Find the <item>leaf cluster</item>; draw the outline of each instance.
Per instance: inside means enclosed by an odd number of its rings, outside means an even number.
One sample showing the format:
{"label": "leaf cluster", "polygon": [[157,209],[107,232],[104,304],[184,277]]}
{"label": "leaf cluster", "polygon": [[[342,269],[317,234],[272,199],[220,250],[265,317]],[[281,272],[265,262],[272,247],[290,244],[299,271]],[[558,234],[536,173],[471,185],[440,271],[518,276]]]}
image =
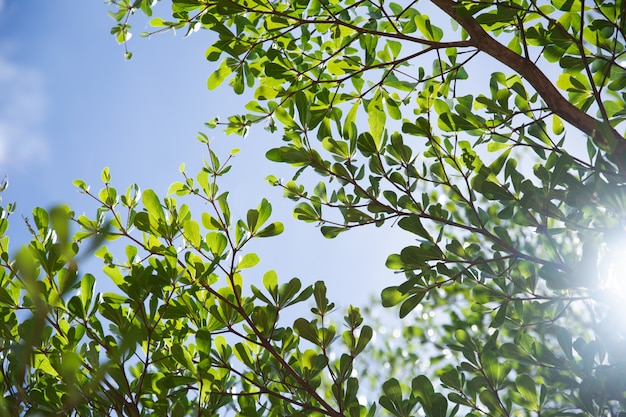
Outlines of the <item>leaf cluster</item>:
{"label": "leaf cluster", "polygon": [[[376,326],[365,326],[358,310],[349,309],[342,337],[327,316],[334,309],[321,283],[303,289],[297,279],[281,285],[271,272],[264,275],[262,288],[244,286],[243,271],[257,264],[259,257],[243,250],[252,238],[273,236],[283,230],[279,223],[268,224],[270,205],[265,199],[243,219],[232,220],[226,194],[219,191],[216,179],[230,169],[209,150],[210,162],[197,176],[172,185],[171,194],[201,198],[211,210],[193,221],[188,206],[133,186],[120,198],[103,172],[104,189],[93,196],[82,182],[77,185],[102,205],[95,219],[77,218],[82,235],[131,239],[122,263],[106,248],[97,250],[120,294],[99,297],[97,313],[110,323],[113,335],[95,332],[97,358],[112,348],[108,361],[93,367],[108,376],[83,378],[105,387],[109,409],[122,414],[158,406],[158,412],[231,409],[239,415],[341,415],[514,416],[607,416],[624,414],[626,385],[623,359],[625,329],[616,322],[621,301],[609,297],[626,225],[626,149],[623,124],[626,105],[623,58],[625,45],[624,4],[620,1],[450,1],[396,3],[346,0],[275,1],[253,0],[172,0],[171,18],[150,20],[156,31],[186,28],[188,34],[204,28],[215,35],[205,57],[217,65],[206,86],[212,90],[227,82],[236,94],[252,93],[246,113],[210,121],[209,126],[223,126],[227,134],[247,135],[255,124],[264,123],[267,131],[281,133],[284,142],[267,151],[267,159],[294,166],[294,176],[285,182],[272,175],[267,180],[295,202],[294,217],[317,225],[329,239],[356,227],[394,225],[416,242],[389,255],[386,265],[404,278],[382,292],[382,306],[396,307],[403,320],[397,341],[374,340]],[[72,265],[78,248],[58,224],[74,215],[62,208],[56,215],[36,211],[32,257],[9,262],[4,254],[7,300],[45,318],[50,305],[65,307],[65,289],[77,287]],[[151,16],[152,1],[114,1],[117,40],[127,43],[129,15],[140,9]],[[278,313],[311,297],[315,300],[312,315],[284,324]],[[29,368],[6,353],[19,378],[50,368],[63,377],[67,369],[53,361]],[[379,406],[359,404],[359,391],[369,377]],[[85,316],[95,302],[72,297],[66,311]],[[7,315],[17,337],[41,334],[20,330],[18,318]],[[33,343],[12,336],[13,344],[29,346],[25,358],[33,358]],[[383,366],[357,368],[364,354]],[[18,378],[14,392],[20,394],[30,386]],[[412,371],[419,362],[425,363],[416,378]],[[57,325],[49,337],[69,326]],[[91,337],[87,329],[77,340]],[[482,89],[475,80],[487,79]]]}

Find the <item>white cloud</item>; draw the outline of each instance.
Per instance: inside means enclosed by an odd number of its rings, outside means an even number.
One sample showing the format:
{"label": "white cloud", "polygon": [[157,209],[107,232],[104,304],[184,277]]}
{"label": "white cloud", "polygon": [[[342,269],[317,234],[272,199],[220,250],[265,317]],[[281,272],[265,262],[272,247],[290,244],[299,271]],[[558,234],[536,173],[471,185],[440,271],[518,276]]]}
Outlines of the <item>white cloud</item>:
{"label": "white cloud", "polygon": [[[0,103],[0,165],[9,165],[16,168],[27,168],[29,164],[44,160],[48,154],[48,147],[43,132],[43,124],[47,111],[47,99],[44,89],[43,76],[38,71],[10,61],[0,53]],[[0,0],[0,9],[2,6],[4,0]]]}

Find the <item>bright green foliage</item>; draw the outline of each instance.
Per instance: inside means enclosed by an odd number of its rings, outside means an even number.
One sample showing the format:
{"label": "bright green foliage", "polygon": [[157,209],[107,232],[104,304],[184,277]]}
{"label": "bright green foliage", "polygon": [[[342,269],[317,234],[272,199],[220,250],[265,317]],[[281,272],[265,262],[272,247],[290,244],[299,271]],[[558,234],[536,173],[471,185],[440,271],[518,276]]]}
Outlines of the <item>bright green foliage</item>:
{"label": "bright green foliage", "polygon": [[[410,360],[390,359],[394,352],[379,343],[377,361],[390,364],[397,379],[386,382],[378,404],[394,415],[411,415],[419,405],[427,416],[470,412],[493,415],[606,415],[619,413],[624,404],[624,328],[613,325],[618,306],[605,298],[620,255],[626,215],[626,156],[623,135],[626,76],[624,65],[624,3],[571,1],[531,2],[418,1],[407,4],[360,1],[199,1],[172,2],[175,20],[169,27],[203,28],[215,32],[215,42],[206,51],[207,60],[219,62],[217,71],[209,77],[209,90],[228,82],[238,95],[248,89],[254,97],[247,107],[250,113],[211,123],[224,125],[227,133],[247,134],[252,125],[262,122],[272,132],[282,127],[284,144],[266,152],[268,159],[297,167],[293,180],[282,182],[272,176],[267,180],[296,202],[294,217],[320,225],[327,238],[355,227],[392,223],[416,237],[416,243],[388,256],[387,267],[405,273],[406,281],[382,292],[383,306],[398,306]],[[423,370],[459,409],[446,406],[444,397],[418,393],[428,384],[405,377],[415,360],[430,356],[430,366]],[[366,368],[378,381],[387,377],[383,369]],[[310,340],[316,340],[303,321],[298,326]],[[585,139],[576,139],[577,129],[589,138],[585,152]],[[307,168],[320,177],[300,175]],[[411,314],[417,307],[427,318]]]}
{"label": "bright green foliage", "polygon": [[[93,194],[84,182],[76,181],[77,188],[100,204],[95,219],[75,215],[66,207],[33,210],[32,241],[10,260],[6,231],[11,204],[2,210],[0,313],[2,317],[0,359],[2,368],[0,415],[106,415],[133,416],[158,414],[166,416],[203,415],[209,416],[235,409],[246,415],[289,415],[365,415],[365,409],[357,402],[358,381],[351,376],[352,364],[373,336],[372,328],[364,325],[358,308],[350,308],[345,318],[345,329],[336,329],[327,317],[334,305],[327,300],[323,282],[305,288],[297,278],[280,285],[275,271],[266,271],[260,288],[247,283],[253,276],[246,270],[258,264],[259,256],[247,250],[251,240],[281,234],[283,225],[270,220],[272,206],[264,199],[242,219],[231,219],[227,193],[220,192],[216,180],[230,169],[209,149],[210,161],[194,179],[183,172],[184,183],[174,183],[169,190],[178,197],[160,198],[155,192],[132,185],[123,196],[111,186],[108,168],[102,171],[103,189]],[[114,285],[115,291],[98,293],[94,275],[78,273],[77,264],[92,253],[78,253],[84,244],[98,246],[95,255],[103,260],[104,271]],[[312,298],[315,304],[309,319],[285,320],[285,310]],[[197,222],[184,201],[192,198],[203,200],[209,208]],[[100,246],[103,239],[116,242]],[[332,350],[340,359],[330,358]]]}
{"label": "bright green foliage", "polygon": [[[624,272],[618,261],[626,255],[626,146],[623,123],[626,115],[625,4],[621,1],[418,1],[403,3],[342,0],[172,0],[172,18],[150,20],[156,31],[187,28],[187,34],[203,28],[215,34],[205,56],[218,64],[207,85],[212,90],[227,82],[237,95],[249,92],[248,113],[208,122],[244,136],[259,122],[271,132],[282,131],[283,144],[267,151],[267,159],[295,166],[293,179],[282,182],[272,175],[267,181],[296,202],[294,217],[318,225],[329,239],[354,227],[396,225],[416,240],[388,257],[387,266],[405,275],[403,281],[382,291],[382,306],[396,306],[403,321],[397,340],[376,340],[356,309],[348,310],[343,335],[327,318],[334,305],[327,300],[322,282],[301,290],[299,280],[281,284],[273,272],[264,274],[263,289],[245,286],[243,276],[259,259],[243,249],[250,239],[281,233],[280,223],[267,224],[271,210],[265,199],[243,219],[231,219],[226,193],[220,193],[215,179],[229,170],[209,149],[211,163],[197,176],[172,185],[169,192],[181,197],[191,194],[205,200],[212,209],[195,221],[184,204],[132,186],[123,197],[108,185],[109,173],[103,173],[105,188],[93,197],[103,204],[95,220],[79,217],[78,239],[104,235],[105,223],[112,227],[108,238],[128,238],[127,261],[120,261],[104,247],[96,251],[120,293],[89,297],[92,278],[81,279],[81,295],[63,297],[79,284],[72,261],[78,249],[63,224],[71,215],[64,207],[52,213],[34,210],[34,243],[11,263],[4,254],[3,304],[11,331],[2,369],[11,369],[6,401],[73,407],[79,415],[96,406],[122,413],[209,413],[252,415],[537,416],[614,416],[626,414],[626,332],[619,308],[624,300],[610,298]],[[117,40],[129,39],[128,17],[139,8],[150,17],[152,0],[114,1]],[[281,310],[311,297],[314,301],[313,315],[287,323],[277,320]],[[42,339],[60,337],[51,355],[43,349]],[[32,311],[33,318],[24,320],[13,312],[18,304]],[[48,321],[48,311],[73,326]],[[71,337],[65,331],[82,327],[84,333]],[[67,339],[81,346],[78,350],[64,348]],[[358,404],[359,394],[368,398],[366,407]],[[59,389],[44,389],[58,379]],[[97,329],[110,322],[110,332]],[[50,331],[34,333],[41,325]]]}

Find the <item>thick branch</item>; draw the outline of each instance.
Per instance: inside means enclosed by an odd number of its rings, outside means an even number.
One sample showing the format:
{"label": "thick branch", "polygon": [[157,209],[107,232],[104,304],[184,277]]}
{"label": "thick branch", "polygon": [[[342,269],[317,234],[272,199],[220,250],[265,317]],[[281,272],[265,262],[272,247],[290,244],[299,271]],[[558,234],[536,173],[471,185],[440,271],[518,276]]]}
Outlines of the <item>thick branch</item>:
{"label": "thick branch", "polygon": [[472,45],[515,71],[531,84],[552,111],[560,117],[592,138],[596,145],[608,153],[621,168],[626,163],[624,159],[626,142],[616,130],[608,127],[602,131],[609,131],[613,134],[608,137],[604,136],[599,128],[600,122],[572,104],[566,99],[546,76],[530,59],[519,55],[497,41],[486,32],[474,18],[460,16],[457,10],[459,3],[452,0],[431,0],[434,4],[456,21],[467,31],[470,36]]}

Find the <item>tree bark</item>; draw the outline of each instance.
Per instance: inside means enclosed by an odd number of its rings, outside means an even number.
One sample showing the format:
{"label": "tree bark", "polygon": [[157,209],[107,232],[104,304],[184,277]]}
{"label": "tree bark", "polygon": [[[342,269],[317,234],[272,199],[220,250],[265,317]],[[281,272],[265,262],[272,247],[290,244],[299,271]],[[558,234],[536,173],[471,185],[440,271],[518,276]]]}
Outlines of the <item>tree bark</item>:
{"label": "tree bark", "polygon": [[[468,33],[473,46],[515,71],[527,81],[537,92],[554,113],[589,136],[600,149],[604,150],[607,154],[619,167],[622,174],[626,165],[626,141],[621,134],[611,127],[599,129],[601,122],[575,106],[568,101],[540,69],[529,59],[519,55],[500,43],[492,37],[471,17],[460,16],[457,11],[458,3],[452,0],[430,0],[434,4],[462,26]],[[608,137],[603,135],[602,131],[611,133]]]}

